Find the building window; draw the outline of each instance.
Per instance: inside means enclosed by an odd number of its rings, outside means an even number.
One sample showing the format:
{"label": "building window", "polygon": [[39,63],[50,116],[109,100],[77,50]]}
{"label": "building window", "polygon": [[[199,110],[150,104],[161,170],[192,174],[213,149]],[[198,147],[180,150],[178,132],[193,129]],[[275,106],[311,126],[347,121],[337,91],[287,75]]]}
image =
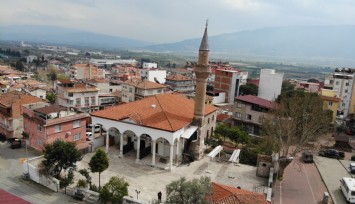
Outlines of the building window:
{"label": "building window", "polygon": [[246,114],[245,119],[247,120],[251,120],[252,119],[252,115],[248,114]]}
{"label": "building window", "polygon": [[242,108],[242,103],[241,102],[237,102],[237,108]]}
{"label": "building window", "polygon": [[345,82],[345,86],[349,86],[349,85],[348,81],[346,84]]}
{"label": "building window", "polygon": [[342,103],[343,108],[345,105],[345,103]]}
{"label": "building window", "polygon": [[132,88],[129,88],[129,92],[132,93],[133,89],[132,91]]}
{"label": "building window", "polygon": [[76,98],[76,106],[81,106],[81,98]]}
{"label": "building window", "polygon": [[61,130],[61,125],[56,125],[55,128],[55,132],[57,133],[61,131],[62,129]]}
{"label": "building window", "polygon": [[43,143],[44,142],[40,139],[38,139],[37,143],[38,145],[42,145]]}
{"label": "building window", "polygon": [[162,93],[162,90],[158,89],[160,90],[157,90],[158,93]]}
{"label": "building window", "polygon": [[242,116],[242,114],[238,112],[236,112],[236,118],[241,118]]}
{"label": "building window", "polygon": [[153,90],[148,90],[148,94],[153,94]]}
{"label": "building window", "polygon": [[215,118],[215,117],[213,114],[212,119],[213,122]]}
{"label": "building window", "polygon": [[42,132],[42,125],[38,125],[37,129],[38,129],[39,132]]}
{"label": "building window", "polygon": [[333,105],[333,102],[328,102],[328,105],[331,106]]}
{"label": "building window", "polygon": [[210,118],[208,118],[208,125],[210,122]]}
{"label": "building window", "polygon": [[336,81],[335,85],[339,85],[339,81]]}
{"label": "building window", "polygon": [[68,93],[68,97],[73,97],[73,93]]}
{"label": "building window", "polygon": [[73,140],[75,141],[80,140],[81,137],[81,133],[78,133],[74,135]]}
{"label": "building window", "polygon": [[85,106],[89,106],[89,97],[85,97]]}
{"label": "building window", "polygon": [[91,98],[91,105],[96,105],[96,99],[93,95]]}
{"label": "building window", "polygon": [[348,91],[349,90],[345,89],[345,93],[348,93]]}
{"label": "building window", "polygon": [[78,121],[74,121],[73,124],[73,128],[77,128],[80,127],[80,120],[76,120]]}
{"label": "building window", "polygon": [[110,94],[112,91],[113,93],[113,89],[109,89]]}

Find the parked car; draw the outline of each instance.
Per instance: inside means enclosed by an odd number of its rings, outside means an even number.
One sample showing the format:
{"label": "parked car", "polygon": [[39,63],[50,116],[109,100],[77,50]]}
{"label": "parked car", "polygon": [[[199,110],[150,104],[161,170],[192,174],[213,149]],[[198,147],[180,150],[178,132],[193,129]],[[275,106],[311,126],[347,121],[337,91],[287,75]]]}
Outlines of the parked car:
{"label": "parked car", "polygon": [[324,150],[320,150],[318,153],[319,156],[328,157],[328,158],[343,159],[345,157],[345,153],[341,151],[339,151],[335,149],[322,149]]}
{"label": "parked car", "polygon": [[311,163],[315,162],[313,160],[313,153],[309,151],[304,151],[302,154],[302,158],[303,162],[307,163]]}
{"label": "parked car", "polygon": [[87,141],[91,141],[92,139],[92,132],[86,132],[86,139]]}
{"label": "parked car", "polygon": [[10,148],[13,149],[21,148],[22,147],[22,143],[21,140],[16,140],[18,139],[14,140],[11,142]]}
{"label": "parked car", "polygon": [[355,155],[352,155],[351,157],[351,161],[355,161]]}
{"label": "parked car", "polygon": [[[100,124],[99,126],[98,124],[94,126],[94,131],[95,133],[100,132]],[[92,124],[87,124],[86,129],[87,132],[91,132],[92,130]]]}
{"label": "parked car", "polygon": [[350,172],[354,174],[355,172],[355,163],[350,163]]}

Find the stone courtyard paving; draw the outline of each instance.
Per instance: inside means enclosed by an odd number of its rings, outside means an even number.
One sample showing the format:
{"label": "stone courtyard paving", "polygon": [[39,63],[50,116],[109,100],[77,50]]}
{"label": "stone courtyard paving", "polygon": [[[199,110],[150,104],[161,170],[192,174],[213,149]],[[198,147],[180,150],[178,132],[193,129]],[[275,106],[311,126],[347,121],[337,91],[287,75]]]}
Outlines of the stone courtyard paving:
{"label": "stone courtyard paving", "polygon": [[[149,202],[157,198],[157,194],[160,190],[163,194],[162,199],[164,200],[166,195],[165,190],[165,186],[171,182],[180,178],[181,177],[185,177],[188,179],[198,178],[202,176],[206,176],[210,177],[212,181],[236,187],[240,186],[243,189],[253,191],[253,187],[266,186],[267,179],[256,176],[256,167],[240,164],[236,165],[225,162],[218,162],[214,161],[208,162],[209,158],[205,157],[198,161],[193,162],[189,165],[174,166],[172,171],[151,167],[148,165],[135,163],[135,152],[133,151],[129,153],[123,158],[118,158],[118,151],[110,147],[109,156],[110,165],[108,169],[101,174],[101,186],[108,182],[112,176],[122,176],[129,184],[129,195],[136,199],[137,195],[135,191],[136,190],[140,191],[139,200]],[[88,164],[94,153],[88,153],[83,157],[82,161],[78,163],[78,170],[84,168],[89,169]],[[98,185],[98,173],[90,173],[92,179],[92,183]],[[76,175],[75,180],[82,179],[84,178],[80,175]]]}

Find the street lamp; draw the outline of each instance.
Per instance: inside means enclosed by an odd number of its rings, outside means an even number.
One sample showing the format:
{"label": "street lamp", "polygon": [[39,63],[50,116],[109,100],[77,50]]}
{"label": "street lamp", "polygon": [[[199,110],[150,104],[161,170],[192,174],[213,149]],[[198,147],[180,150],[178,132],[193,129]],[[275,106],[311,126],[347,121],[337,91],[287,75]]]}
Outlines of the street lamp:
{"label": "street lamp", "polygon": [[135,191],[137,194],[137,199],[138,201],[138,196],[140,193],[141,192],[136,189]]}

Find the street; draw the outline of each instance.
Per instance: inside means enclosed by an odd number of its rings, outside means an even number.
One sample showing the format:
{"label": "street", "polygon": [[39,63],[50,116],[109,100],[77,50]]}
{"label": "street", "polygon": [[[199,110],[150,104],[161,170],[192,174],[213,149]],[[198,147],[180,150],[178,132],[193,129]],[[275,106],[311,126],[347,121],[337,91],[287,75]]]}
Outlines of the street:
{"label": "street", "polygon": [[[274,198],[273,200],[275,204],[297,204],[301,203],[308,204],[314,203],[317,204],[323,201],[323,193],[328,191],[314,163],[303,163],[298,156],[294,161],[286,168],[284,173],[284,177],[282,181],[277,180],[275,184],[274,193]],[[330,197],[328,203],[332,203]]]}
{"label": "street", "polygon": [[[20,162],[21,158],[26,158],[26,152],[24,146],[20,149],[10,149],[9,144],[0,142],[0,188],[23,199],[32,203],[40,204],[55,203],[68,203],[73,201],[72,198],[61,193],[56,193],[48,189],[33,182],[22,179],[22,174],[23,168]],[[29,152],[29,157],[37,156],[31,152]]]}

